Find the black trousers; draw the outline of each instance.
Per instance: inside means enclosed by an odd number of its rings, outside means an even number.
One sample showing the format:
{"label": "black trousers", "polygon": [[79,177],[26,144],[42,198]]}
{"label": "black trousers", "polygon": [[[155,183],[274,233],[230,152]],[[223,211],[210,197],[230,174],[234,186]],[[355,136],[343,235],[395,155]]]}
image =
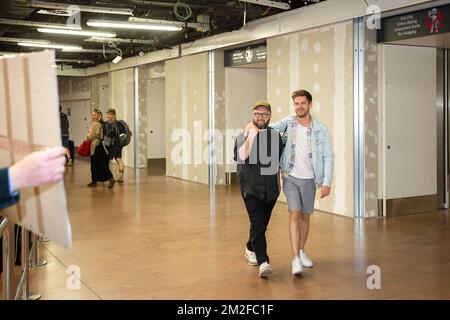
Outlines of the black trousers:
{"label": "black trousers", "polygon": [[108,157],[101,143],[95,149],[95,153],[91,157],[91,178],[92,182],[104,182],[110,180],[113,176],[109,168],[109,161]]}
{"label": "black trousers", "polygon": [[276,203],[276,199],[271,201],[261,200],[247,193],[242,193],[242,194],[249,217],[250,223],[250,233],[249,240],[247,243],[247,249],[256,253],[257,261],[259,266],[264,262],[269,262],[269,258],[267,254],[267,243],[265,235],[270,219],[272,211]]}

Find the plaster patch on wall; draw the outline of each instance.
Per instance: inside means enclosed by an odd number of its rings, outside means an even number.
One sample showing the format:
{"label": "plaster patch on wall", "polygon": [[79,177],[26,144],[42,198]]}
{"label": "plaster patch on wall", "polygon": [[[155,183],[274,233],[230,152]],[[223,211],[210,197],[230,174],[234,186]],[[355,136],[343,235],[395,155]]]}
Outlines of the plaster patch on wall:
{"label": "plaster patch on wall", "polygon": [[313,105],[315,110],[319,113],[320,113],[321,109],[322,106],[320,102],[315,102]]}
{"label": "plaster patch on wall", "polygon": [[316,54],[320,54],[320,53],[322,50],[322,44],[321,46],[320,42],[316,42],[314,45],[314,50]]}
{"label": "plaster patch on wall", "polygon": [[378,100],[378,72],[377,68],[378,62],[378,45],[376,42],[376,30],[370,30],[366,29],[364,36],[366,40],[364,54],[365,59],[364,63],[367,70],[365,76],[365,113],[364,117],[366,130],[365,135],[365,143],[367,150],[364,161],[365,167],[365,191],[372,195],[365,202],[365,213],[366,217],[373,217],[377,216],[378,208],[378,196],[379,188],[378,169],[379,171],[378,162],[379,158],[378,151]]}
{"label": "plaster patch on wall", "polygon": [[313,90],[315,93],[319,93],[320,91],[320,89],[321,87],[319,82],[316,82],[314,85]]}
{"label": "plaster patch on wall", "polygon": [[282,75],[282,70],[281,66],[278,66],[277,69],[277,75],[280,76]]}
{"label": "plaster patch on wall", "polygon": [[365,173],[366,180],[369,179],[374,179],[376,177],[375,174],[376,173],[370,172],[369,173],[366,169],[366,175]]}
{"label": "plaster patch on wall", "polygon": [[306,39],[302,39],[301,44],[301,51],[306,52],[308,50],[309,46],[309,40],[305,38]]}
{"label": "plaster patch on wall", "polygon": [[277,96],[281,96],[281,89],[280,88],[276,88],[276,90],[275,91]]}
{"label": "plaster patch on wall", "polygon": [[282,50],[281,49],[277,49],[276,52],[277,56],[281,56],[282,54]]}
{"label": "plaster patch on wall", "polygon": [[320,73],[319,72],[319,63],[314,63],[313,66],[313,72],[316,74]]}

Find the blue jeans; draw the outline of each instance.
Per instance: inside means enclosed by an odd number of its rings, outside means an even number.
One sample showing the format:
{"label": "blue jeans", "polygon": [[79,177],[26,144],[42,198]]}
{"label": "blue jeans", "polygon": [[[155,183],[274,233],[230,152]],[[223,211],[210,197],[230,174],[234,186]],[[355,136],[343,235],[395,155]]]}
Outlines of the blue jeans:
{"label": "blue jeans", "polygon": [[69,148],[69,136],[62,136],[62,146],[66,148]]}

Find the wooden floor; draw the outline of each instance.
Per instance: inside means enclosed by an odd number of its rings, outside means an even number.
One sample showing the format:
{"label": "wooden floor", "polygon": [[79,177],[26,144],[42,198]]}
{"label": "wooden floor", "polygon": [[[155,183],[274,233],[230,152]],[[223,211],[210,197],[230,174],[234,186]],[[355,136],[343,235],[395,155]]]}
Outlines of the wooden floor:
{"label": "wooden floor", "polygon": [[[312,269],[308,269],[299,277],[292,277],[286,204],[276,204],[268,232],[268,247],[274,272],[269,279],[258,278],[258,268],[249,265],[244,261],[243,252],[248,233],[248,219],[236,186],[210,189],[206,186],[150,174],[159,170],[126,170],[124,185],[116,185],[112,191],[101,185],[95,189],[85,187],[89,180],[89,164],[79,161],[67,173],[66,188],[73,232],[73,249],[69,251],[51,243],[44,244],[42,250],[49,265],[31,271],[30,286],[33,291],[39,291],[45,299],[450,299],[450,223],[447,211],[403,217],[360,221],[318,212],[312,216],[310,237],[306,250],[317,265]],[[366,270],[371,264],[381,267],[381,290],[369,290],[366,284],[368,276]],[[65,269],[70,266],[79,266],[81,273],[81,290],[69,290],[66,285],[69,276]]]}

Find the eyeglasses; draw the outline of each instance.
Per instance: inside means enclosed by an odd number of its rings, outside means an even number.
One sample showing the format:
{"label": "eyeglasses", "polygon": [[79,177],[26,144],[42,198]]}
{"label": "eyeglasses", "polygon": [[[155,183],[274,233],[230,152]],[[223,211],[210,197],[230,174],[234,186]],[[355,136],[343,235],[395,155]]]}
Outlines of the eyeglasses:
{"label": "eyeglasses", "polygon": [[271,115],[270,113],[266,113],[254,112],[253,115],[257,118],[261,118],[259,117],[265,118],[269,117]]}

